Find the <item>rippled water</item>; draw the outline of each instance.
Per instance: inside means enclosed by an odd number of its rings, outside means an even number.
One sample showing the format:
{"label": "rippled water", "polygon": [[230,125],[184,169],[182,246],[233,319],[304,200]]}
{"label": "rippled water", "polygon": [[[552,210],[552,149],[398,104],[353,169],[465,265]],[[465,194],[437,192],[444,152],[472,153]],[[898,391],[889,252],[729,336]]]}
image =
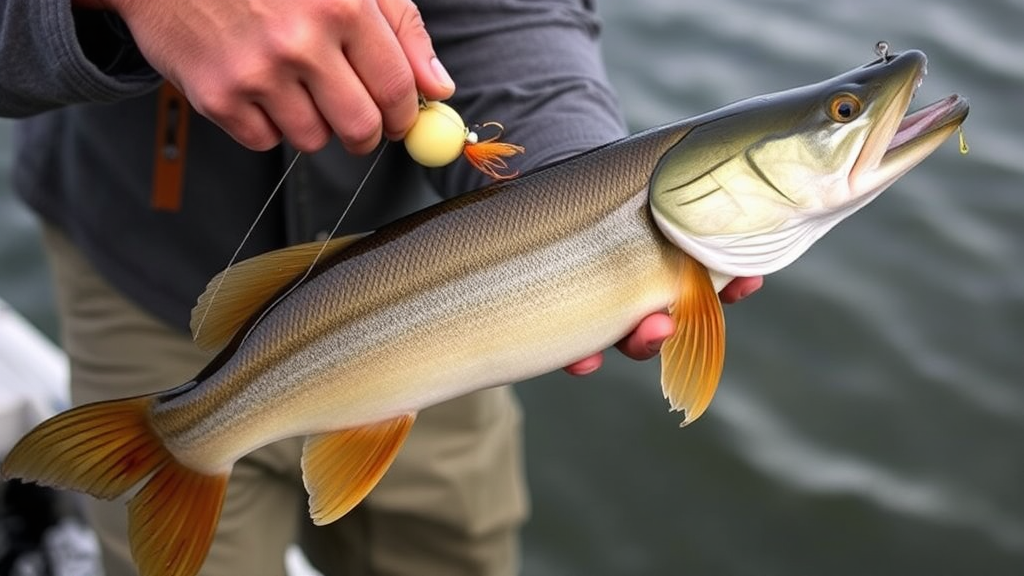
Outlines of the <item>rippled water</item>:
{"label": "rippled water", "polygon": [[[840,226],[795,264],[769,279],[761,293],[727,311],[729,349],[724,382],[708,413],[695,425],[680,431],[659,392],[657,362],[638,364],[612,357],[599,376],[580,380],[557,374],[519,387],[527,412],[527,442],[535,511],[526,535],[526,573],[533,575],[711,574],[788,575],[1024,574],[1024,113],[1024,0],[991,0],[984,3],[911,0],[864,0],[840,3],[774,0],[604,0],[607,61],[633,127],[638,129],[699,113],[734,100],[823,79],[873,59],[873,43],[884,38],[896,49],[919,48],[930,56],[930,73],[917,98],[922,105],[955,91],[969,96],[973,109],[965,127],[972,152],[963,158],[952,141],[858,215]],[[54,324],[32,223],[2,189],[0,206],[0,294],[52,333]],[[0,151],[7,151],[6,132],[0,129]],[[10,159],[0,153],[0,172]]]}

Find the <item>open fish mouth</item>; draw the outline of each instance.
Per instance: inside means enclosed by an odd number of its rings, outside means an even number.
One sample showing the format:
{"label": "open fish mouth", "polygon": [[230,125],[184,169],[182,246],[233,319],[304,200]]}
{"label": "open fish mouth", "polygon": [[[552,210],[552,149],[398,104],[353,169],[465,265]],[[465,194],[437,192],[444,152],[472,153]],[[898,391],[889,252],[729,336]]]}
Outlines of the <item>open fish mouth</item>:
{"label": "open fish mouth", "polygon": [[926,138],[937,130],[948,136],[948,130],[956,129],[965,119],[969,110],[968,102],[965,98],[957,94],[953,94],[939,101],[933,103],[904,117],[889,144],[883,157],[883,163],[886,156],[898,152],[903,146],[913,146],[918,140]]}
{"label": "open fish mouth", "polygon": [[872,65],[891,66],[904,69],[896,73],[907,77],[895,91],[879,115],[875,126],[866,139],[860,154],[850,174],[850,187],[862,193],[883,189],[911,169],[928,156],[960,126],[969,112],[968,100],[959,94],[954,94],[907,114],[911,102],[922,83],[926,72],[926,59],[921,52],[912,51]]}

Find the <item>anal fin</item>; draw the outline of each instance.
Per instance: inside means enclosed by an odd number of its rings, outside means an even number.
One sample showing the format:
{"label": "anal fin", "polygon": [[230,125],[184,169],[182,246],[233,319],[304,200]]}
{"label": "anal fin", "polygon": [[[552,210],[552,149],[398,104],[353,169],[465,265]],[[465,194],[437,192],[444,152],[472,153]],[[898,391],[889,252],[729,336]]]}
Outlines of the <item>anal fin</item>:
{"label": "anal fin", "polygon": [[415,419],[415,414],[407,414],[386,421],[351,429],[311,436],[306,439],[303,451],[302,464],[304,484],[309,494],[310,515],[316,525],[328,524],[343,516],[359,503],[373,489],[390,466],[402,445]]}
{"label": "anal fin", "polygon": [[673,411],[684,411],[683,426],[690,424],[702,415],[712,400],[724,367],[725,341],[725,323],[720,301],[707,270],[703,265],[691,257],[683,255],[678,299],[670,309],[670,314],[676,326],[676,333],[662,345],[662,382],[663,392]]}

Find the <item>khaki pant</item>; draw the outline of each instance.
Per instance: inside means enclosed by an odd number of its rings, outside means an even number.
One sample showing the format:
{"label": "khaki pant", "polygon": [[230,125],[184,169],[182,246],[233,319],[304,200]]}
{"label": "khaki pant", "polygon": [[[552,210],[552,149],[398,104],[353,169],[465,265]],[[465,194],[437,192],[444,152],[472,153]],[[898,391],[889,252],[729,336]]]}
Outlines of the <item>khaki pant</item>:
{"label": "khaki pant", "polygon": [[[297,542],[315,567],[327,575],[512,575],[518,570],[518,530],[525,517],[527,506],[521,460],[519,408],[508,388],[482,391],[421,412],[405,445],[387,475],[363,503],[340,520],[328,526],[314,527],[306,514],[306,499],[299,466],[302,438],[294,438],[257,450],[235,464],[216,536],[201,575],[284,575],[283,554],[290,543]],[[188,337],[171,329],[135,306],[110,287],[62,234],[50,228],[44,234],[54,272],[64,347],[70,356],[72,400],[76,404],[153,392],[180,384],[193,377],[209,359]],[[88,515],[101,540],[107,576],[135,575],[127,544],[125,501],[104,502],[89,498]]]}

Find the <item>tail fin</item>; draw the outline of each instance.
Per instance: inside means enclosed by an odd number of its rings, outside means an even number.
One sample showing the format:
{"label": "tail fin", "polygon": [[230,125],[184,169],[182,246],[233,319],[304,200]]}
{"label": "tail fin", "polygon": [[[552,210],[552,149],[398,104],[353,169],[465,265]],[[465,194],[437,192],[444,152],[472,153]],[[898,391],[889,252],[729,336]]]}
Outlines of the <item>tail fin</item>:
{"label": "tail fin", "polygon": [[103,499],[114,499],[150,475],[146,485],[129,501],[129,532],[132,554],[142,576],[191,576],[198,572],[209,550],[220,513],[229,474],[212,476],[197,472],[178,463],[149,425],[148,412],[153,395],[133,398],[90,404],[60,414],[42,423],[19,441],[4,461],[0,473],[5,479],[17,478],[59,488],[84,492]]}

